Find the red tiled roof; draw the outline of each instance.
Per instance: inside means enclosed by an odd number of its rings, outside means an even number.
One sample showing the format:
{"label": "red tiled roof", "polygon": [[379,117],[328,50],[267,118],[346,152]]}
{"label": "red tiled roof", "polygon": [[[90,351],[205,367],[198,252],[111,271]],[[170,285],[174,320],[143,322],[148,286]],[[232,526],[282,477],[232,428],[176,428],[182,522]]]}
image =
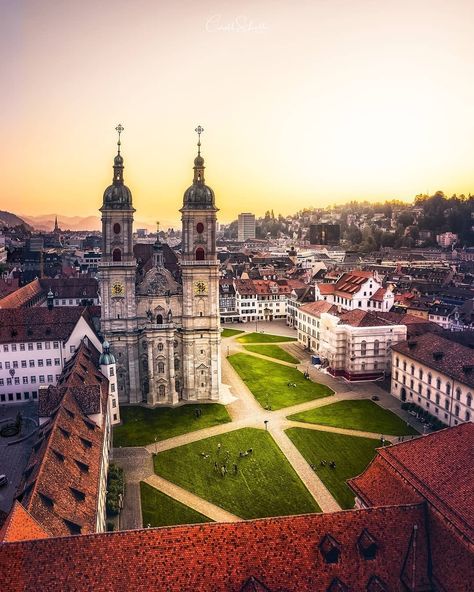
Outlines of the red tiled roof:
{"label": "red tiled roof", "polygon": [[372,296],[370,299],[370,300],[383,302],[385,294],[387,293],[387,289],[383,288],[379,288]]}
{"label": "red tiled roof", "polygon": [[321,295],[329,295],[334,294],[335,290],[335,284],[328,284],[322,283],[324,284],[317,284],[317,288],[318,288]]}
{"label": "red tiled roof", "polygon": [[340,318],[342,324],[358,327],[371,327],[392,325],[392,323],[382,317],[367,311],[359,309],[355,309],[350,311],[344,312],[338,315]]}
{"label": "red tiled roof", "polygon": [[73,307],[55,307],[51,310],[45,307],[20,308],[12,309],[0,309],[0,343],[14,343],[36,341],[48,341],[55,340],[66,342],[82,315],[88,322],[89,316],[86,308],[75,306]]}
{"label": "red tiled roof", "polygon": [[[378,455],[364,473],[349,482],[354,491],[372,505],[383,505],[391,503],[407,503],[424,498],[474,543],[474,504],[472,471],[474,466],[474,424],[469,422],[409,441],[384,448],[378,450]],[[412,488],[410,496],[399,490],[402,483],[407,483]],[[394,478],[400,486],[395,486]]]}
{"label": "red tiled roof", "polygon": [[[237,523],[213,523],[191,526],[130,531],[16,543],[0,546],[0,571],[4,574],[2,585],[11,592],[33,589],[37,592],[55,589],[85,591],[126,590],[130,592],[145,590],[165,590],[169,592],[238,592],[253,584],[274,591],[325,592],[336,577],[347,585],[350,590],[365,591],[369,581],[375,577],[386,583],[388,590],[402,590],[401,578],[406,579],[404,565],[409,560],[413,533],[417,526],[417,567],[414,571],[416,590],[428,590],[428,555],[423,504],[256,520]],[[340,556],[336,563],[327,563],[319,544],[328,535],[339,544]],[[357,543],[365,531],[369,533],[377,547],[374,559],[364,559]]]}
{"label": "red tiled roof", "polygon": [[[0,309],[6,309],[19,308],[25,306],[39,296],[40,296],[43,291],[39,280],[36,279],[31,282],[11,293],[0,300]],[[47,297],[45,293],[43,297]]]}
{"label": "red tiled roof", "polygon": [[320,301],[310,302],[301,306],[298,310],[304,313],[319,317],[323,313],[327,313],[333,309],[334,305],[326,301],[318,300]]}
{"label": "red tiled roof", "polygon": [[32,540],[51,536],[25,509],[19,502],[15,502],[3,526],[0,530],[0,543],[28,540]]}
{"label": "red tiled roof", "polygon": [[410,341],[406,341],[400,342],[392,346],[392,350],[401,354],[409,357],[470,387],[474,388],[474,350],[460,344],[447,339],[438,334],[432,333],[425,333]]}

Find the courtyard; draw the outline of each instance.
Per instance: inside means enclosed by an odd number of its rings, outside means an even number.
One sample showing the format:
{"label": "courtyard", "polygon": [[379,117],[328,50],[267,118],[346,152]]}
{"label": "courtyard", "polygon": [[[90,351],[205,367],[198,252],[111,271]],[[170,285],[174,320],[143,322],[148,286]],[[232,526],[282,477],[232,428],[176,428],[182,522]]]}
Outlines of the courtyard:
{"label": "courtyard", "polygon": [[[124,515],[123,528],[149,524],[153,526],[199,522],[213,520],[224,521],[322,511],[326,512],[354,507],[354,496],[345,481],[362,472],[370,462],[384,434],[384,445],[396,442],[402,437],[412,437],[418,433],[409,423],[414,421],[395,405],[393,399],[374,385],[351,385],[324,374],[309,366],[309,356],[288,336],[288,327],[283,335],[229,330],[222,353],[222,379],[234,398],[225,406],[216,404],[186,405],[174,409],[164,408],[122,407],[124,423],[114,429],[114,445],[123,447],[123,451],[143,450],[131,466],[129,489],[131,497],[127,506],[140,513],[133,524]],[[369,399],[373,392],[379,393],[381,400],[377,404]],[[198,407],[203,411],[200,417],[195,414]]]}

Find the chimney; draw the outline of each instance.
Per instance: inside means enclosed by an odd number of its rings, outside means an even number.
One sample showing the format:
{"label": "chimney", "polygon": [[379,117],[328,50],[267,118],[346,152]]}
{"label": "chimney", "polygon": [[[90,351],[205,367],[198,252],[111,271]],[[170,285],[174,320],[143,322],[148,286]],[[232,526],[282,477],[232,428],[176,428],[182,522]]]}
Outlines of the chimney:
{"label": "chimney", "polygon": [[434,352],[433,355],[434,360],[438,361],[442,359],[444,355],[444,352],[440,351],[436,351],[438,352]]}

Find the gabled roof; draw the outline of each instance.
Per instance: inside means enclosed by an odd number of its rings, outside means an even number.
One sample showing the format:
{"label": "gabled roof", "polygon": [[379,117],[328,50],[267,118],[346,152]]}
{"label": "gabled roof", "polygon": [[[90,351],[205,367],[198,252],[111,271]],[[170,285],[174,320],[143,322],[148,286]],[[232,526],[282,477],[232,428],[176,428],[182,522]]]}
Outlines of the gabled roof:
{"label": "gabled roof", "polygon": [[51,536],[26,510],[19,502],[15,501],[13,506],[5,522],[0,530],[0,543],[46,538]]}
{"label": "gabled roof", "polygon": [[4,309],[19,308],[26,305],[42,294],[43,289],[38,279],[34,279],[33,281],[18,289],[16,291],[12,292],[0,300],[0,309]]}
{"label": "gabled roof", "polygon": [[82,316],[90,325],[90,318],[86,308],[78,306],[71,307],[54,307],[50,310],[45,307],[19,308],[13,309],[0,309],[0,343],[15,343],[37,341],[67,341],[79,320]]}
{"label": "gabled roof", "polygon": [[378,454],[366,470],[361,475],[350,480],[349,484],[360,497],[371,505],[381,505],[394,503],[415,502],[424,498],[474,543],[474,502],[472,469],[474,465],[474,424],[468,422],[409,441],[378,449]]}

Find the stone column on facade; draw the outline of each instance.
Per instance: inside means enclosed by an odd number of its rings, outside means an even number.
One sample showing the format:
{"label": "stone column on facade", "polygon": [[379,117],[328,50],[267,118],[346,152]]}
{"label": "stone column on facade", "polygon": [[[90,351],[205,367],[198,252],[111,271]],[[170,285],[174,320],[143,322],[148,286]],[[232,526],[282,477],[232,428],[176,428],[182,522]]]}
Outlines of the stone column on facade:
{"label": "stone column on facade", "polygon": [[148,352],[147,350],[148,358],[148,382],[149,386],[148,399],[148,404],[152,405],[156,405],[156,394],[154,378],[154,369],[153,346],[153,341],[150,339],[148,339]]}
{"label": "stone column on facade", "polygon": [[168,399],[171,405],[176,405],[178,402],[178,394],[175,387],[175,378],[174,355],[174,332],[170,332],[167,339],[168,343],[168,350],[169,382],[169,392]]}

